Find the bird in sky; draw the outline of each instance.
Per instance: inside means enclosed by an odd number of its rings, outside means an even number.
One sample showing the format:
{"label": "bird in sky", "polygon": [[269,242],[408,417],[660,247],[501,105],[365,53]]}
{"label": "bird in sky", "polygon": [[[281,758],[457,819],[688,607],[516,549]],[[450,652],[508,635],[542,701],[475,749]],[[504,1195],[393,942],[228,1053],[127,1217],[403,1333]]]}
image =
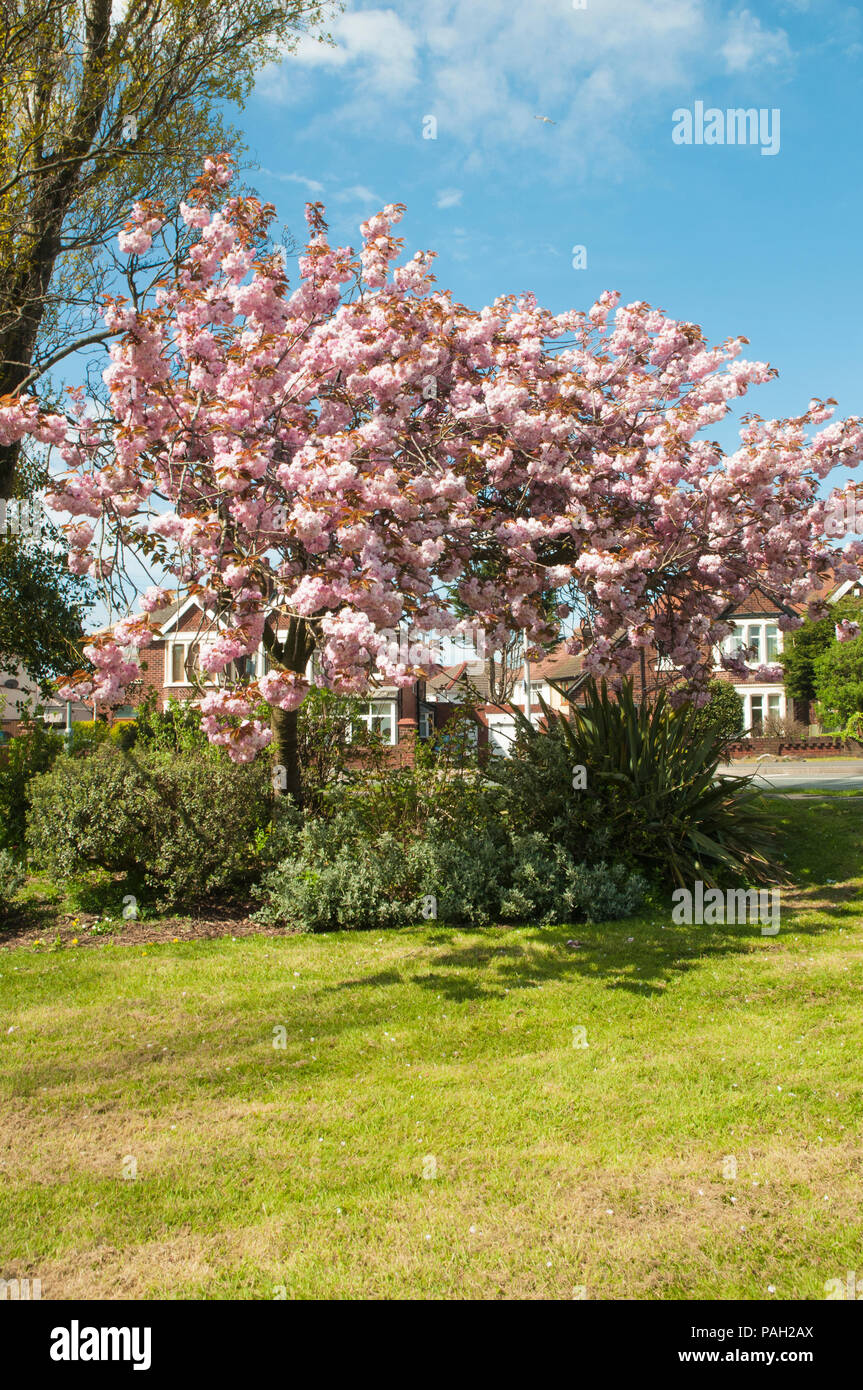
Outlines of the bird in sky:
{"label": "bird in sky", "polygon": [[538,115],[533,118],[539,121],[550,124],[556,125],[558,123],[543,115]]}

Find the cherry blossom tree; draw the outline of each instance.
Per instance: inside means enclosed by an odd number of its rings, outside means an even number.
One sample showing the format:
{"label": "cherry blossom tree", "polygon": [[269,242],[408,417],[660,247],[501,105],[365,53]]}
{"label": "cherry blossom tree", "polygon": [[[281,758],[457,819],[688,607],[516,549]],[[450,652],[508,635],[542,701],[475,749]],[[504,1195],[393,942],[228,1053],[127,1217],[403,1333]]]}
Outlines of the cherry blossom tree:
{"label": "cherry blossom tree", "polygon": [[[776,375],[767,364],[742,359],[743,337],[710,347],[698,327],[607,292],[586,312],[550,313],[529,294],[503,297],[475,312],[435,286],[430,252],[402,262],[403,243],[392,234],[405,209],[392,204],[362,226],[362,248],[331,247],[320,204],[307,207],[310,233],[294,290],[266,238],[276,210],[251,197],[224,199],[230,168],[213,158],[180,210],[197,237],[158,286],[137,290],[136,273],[164,228],[162,207],[152,200],[135,205],[119,244],[129,259],[131,296],[108,301],[110,414],[91,411],[78,391],[66,416],[41,413],[36,399],[0,399],[0,444],[30,434],[58,450],[64,465],[48,504],[66,514],[71,568],[103,584],[118,622],[84,648],[92,670],[73,673],[62,693],[116,699],[140,672],[137,657],[155,638],[151,615],[172,596],[194,597],[202,610],[200,705],[208,737],[244,761],[273,740],[292,795],[299,796],[295,712],[309,690],[306,670],[313,652],[322,681],[339,692],[364,692],[374,675],[405,685],[422,673],[401,661],[391,632],[405,623],[420,632],[480,629],[495,650],[519,630],[533,654],[571,628],[570,651],[584,651],[586,673],[614,677],[631,670],[649,646],[664,655],[669,670],[701,699],[731,610],[756,589],[778,601],[786,629],[801,623],[795,611],[831,569],[838,578],[858,576],[863,543],[850,541],[841,555],[826,541],[822,481],[836,466],[857,467],[863,453],[862,420],[831,421],[833,401],[814,400],[793,420],[743,417],[739,447],[729,454],[703,433],[724,419],[749,388]],[[263,643],[270,669],[256,680],[240,674],[238,663]],[[152,582],[129,588],[129,576],[147,571]]]}

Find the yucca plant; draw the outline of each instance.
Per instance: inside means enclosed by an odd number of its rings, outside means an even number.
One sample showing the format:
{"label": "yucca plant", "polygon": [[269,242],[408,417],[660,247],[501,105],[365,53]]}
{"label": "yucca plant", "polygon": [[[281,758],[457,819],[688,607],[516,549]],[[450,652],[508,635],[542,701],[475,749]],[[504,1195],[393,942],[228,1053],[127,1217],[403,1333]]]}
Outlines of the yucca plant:
{"label": "yucca plant", "polygon": [[[746,776],[716,776],[723,748],[715,732],[705,729],[698,712],[688,702],[674,709],[663,692],[650,701],[636,699],[631,681],[625,681],[613,697],[604,682],[586,686],[584,703],[567,716],[541,701],[546,727],[537,729],[517,711],[518,735],[511,760],[492,763],[487,774],[506,789],[508,815],[515,824],[559,837],[576,859],[594,859],[600,856],[635,860],[684,885],[699,879],[715,887],[719,880],[771,883],[784,877],[776,856],[775,838],[759,793]],[[573,769],[584,767],[587,785],[579,791]]]}

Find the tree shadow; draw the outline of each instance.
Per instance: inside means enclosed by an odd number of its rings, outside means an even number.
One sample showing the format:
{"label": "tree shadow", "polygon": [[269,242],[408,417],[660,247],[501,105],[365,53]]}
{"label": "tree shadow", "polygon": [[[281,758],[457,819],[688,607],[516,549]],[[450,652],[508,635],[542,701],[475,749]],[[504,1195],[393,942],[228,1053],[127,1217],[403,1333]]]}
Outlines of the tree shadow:
{"label": "tree shadow", "polygon": [[359,988],[374,988],[386,985],[403,983],[403,977],[395,970],[378,972],[360,979],[350,979],[341,981],[334,985],[328,986],[326,992],[338,992],[346,990],[355,990]]}
{"label": "tree shadow", "polygon": [[[441,994],[454,1001],[499,998],[517,991],[527,992],[550,982],[588,978],[603,988],[629,991],[635,995],[657,997],[693,969],[730,956],[749,953],[756,942],[781,940],[782,927],[777,937],[762,936],[759,922],[710,927],[646,924],[641,917],[608,924],[521,929],[518,942],[500,946],[482,944],[461,946],[436,959],[430,972],[415,972],[409,979],[421,988]],[[832,901],[829,921],[810,923],[795,922],[784,929],[798,936],[817,937],[863,915],[862,905]],[[475,970],[496,961],[493,975],[477,978]],[[517,928],[488,928],[488,933]],[[580,943],[574,948],[567,945],[571,939]],[[823,900],[817,907],[825,911]]]}

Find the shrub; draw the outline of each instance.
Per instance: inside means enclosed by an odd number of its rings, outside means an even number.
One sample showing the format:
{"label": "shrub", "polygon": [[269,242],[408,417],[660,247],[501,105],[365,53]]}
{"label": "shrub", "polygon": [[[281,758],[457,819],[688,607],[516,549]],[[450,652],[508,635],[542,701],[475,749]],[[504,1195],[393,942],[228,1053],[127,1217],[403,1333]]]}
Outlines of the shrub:
{"label": "shrub", "polygon": [[717,679],[709,682],[708,691],[710,697],[708,703],[693,711],[692,728],[695,735],[702,738],[713,733],[724,755],[728,745],[741,739],[745,732],[745,721],[743,700],[730,682]]}
{"label": "shrub", "polygon": [[768,715],[764,720],[762,728],[763,737],[776,738],[790,742],[808,741],[809,733],[808,725],[791,717],[782,718],[774,715]]}
{"label": "shrub", "polygon": [[210,744],[201,727],[201,715],[196,705],[189,701],[179,701],[172,697],[168,701],[165,710],[158,710],[156,692],[148,689],[141,701],[135,721],[135,743],[144,748],[169,753],[193,754],[198,753],[209,756],[219,756],[219,750]]}
{"label": "shrub", "polygon": [[845,723],[854,714],[863,710],[863,635],[843,644],[834,640],[827,648],[812,660],[815,694],[820,705],[836,714],[840,723]]}
{"label": "shrub", "polygon": [[71,728],[71,735],[67,751],[74,755],[79,755],[90,752],[107,740],[110,734],[110,728],[106,720],[98,719],[90,720],[73,721]]}
{"label": "shrub", "polygon": [[122,750],[126,750],[134,746],[137,740],[138,730],[136,721],[132,719],[122,719],[114,722],[109,728],[108,740]]}
{"label": "shrub", "polygon": [[[524,833],[538,830],[564,846],[576,862],[610,860],[640,864],[684,884],[699,878],[712,885],[720,875],[747,881],[770,882],[782,876],[775,859],[774,839],[761,798],[747,777],[715,777],[722,747],[714,732],[699,733],[697,712],[688,702],[673,710],[662,693],[652,703],[635,701],[631,682],[626,681],[615,698],[594,683],[585,688],[585,702],[568,717],[545,706],[546,728],[535,730],[521,714],[517,715],[519,731],[511,759],[491,762],[487,772],[505,792],[507,812],[514,826]],[[586,787],[575,789],[573,768],[585,768]]]}
{"label": "shrub", "polygon": [[863,713],[857,712],[849,718],[842,732],[843,739],[853,739],[857,741],[863,741]]}
{"label": "shrub", "polygon": [[9,915],[12,897],[23,885],[26,879],[26,873],[22,865],[18,863],[7,848],[0,851],[0,921],[4,920]]}
{"label": "shrub", "polygon": [[643,902],[648,885],[641,875],[620,864],[576,864],[564,847],[537,832],[514,840],[511,868],[511,886],[502,894],[501,909],[503,917],[538,921],[544,924],[581,917],[589,921],[611,920],[631,915]]}
{"label": "shrub", "polygon": [[253,890],[266,901],[255,919],[267,924],[289,925],[312,931],[338,926],[360,928],[401,925],[405,919],[406,866],[400,848],[391,835],[372,840],[357,834],[351,815],[341,815],[329,820],[309,817],[296,834],[292,852],[267,874],[260,889]]}
{"label": "shrub", "polygon": [[430,819],[423,835],[412,842],[408,851],[407,860],[413,897],[409,920],[419,920],[426,895],[431,894],[435,899],[437,919],[443,922],[465,922],[479,927],[501,918],[501,893],[508,881],[512,852],[510,841],[501,819],[489,815],[486,819],[459,827],[448,820]]}
{"label": "shrub", "polygon": [[[499,817],[487,819],[482,834],[473,828],[459,835],[451,824],[431,819],[406,845],[388,830],[368,834],[354,807],[330,818],[295,822],[284,842],[289,852],[254,891],[264,901],[256,920],[313,931],[339,927],[357,929],[407,925],[434,916],[439,923],[483,925],[499,920],[538,922],[566,921],[576,916],[593,920],[629,914],[642,902],[646,883],[622,866],[578,866],[564,849],[538,833],[511,841]],[[435,899],[435,914],[425,910],[429,894]]]}
{"label": "shrub", "polygon": [[815,713],[815,721],[823,735],[828,736],[832,735],[841,736],[843,732],[843,728],[847,726],[848,721],[843,721],[834,710],[831,710],[820,704],[816,704]]}
{"label": "shrub", "polygon": [[387,761],[387,750],[376,744],[369,748],[360,771],[353,773],[339,804],[353,810],[365,834],[379,835],[389,831],[406,847],[410,841],[422,836],[429,820],[451,828],[453,833],[486,835],[489,824],[499,818],[499,799],[496,788],[488,782],[479,766],[474,740],[477,725],[467,712],[457,711],[433,740],[415,743],[413,762],[395,767]]}
{"label": "shrub", "polygon": [[324,808],[327,793],[352,776],[359,765],[364,766],[379,742],[359,717],[365,703],[356,697],[346,696],[318,687],[313,687],[299,708],[297,722],[297,741],[304,807],[313,814],[319,814]]}
{"label": "shrub", "polygon": [[161,908],[192,902],[214,891],[240,887],[258,870],[255,842],[270,813],[270,791],[267,764],[234,765],[225,757],[187,753],[172,755],[150,747],[125,753],[106,743],[88,759],[59,758],[51,770],[34,781],[27,839],[34,857],[66,879],[93,867],[123,873]]}
{"label": "shrub", "polygon": [[38,718],[25,721],[21,732],[9,741],[7,758],[0,764],[0,849],[14,849],[22,856],[25,847],[26,821],[30,803],[30,788],[34,777],[48,770],[63,749],[63,738],[45,727]]}
{"label": "shrub", "polygon": [[801,628],[785,634],[783,651],[778,659],[784,669],[784,683],[787,697],[810,703],[818,698],[815,662],[820,655],[836,645],[835,624],[843,618],[860,620],[862,606],[860,600],[849,594],[832,606],[828,615],[816,620],[806,619]]}
{"label": "shrub", "polygon": [[[562,842],[571,805],[571,757],[561,742],[543,744],[543,756],[556,767],[556,778],[539,777],[542,801],[536,825],[523,832],[503,790],[488,780],[478,765],[470,715],[451,719],[442,738],[417,746],[412,766],[387,766],[381,750],[371,752],[372,774],[362,782],[348,769],[348,785],[326,804],[326,815],[305,818],[291,806],[279,807],[274,825],[263,841],[262,854],[269,867],[255,893],[262,901],[258,921],[314,931],[337,927],[358,929],[405,925],[434,917],[442,923],[482,925],[501,920],[545,922],[616,917],[633,912],[643,898],[647,883],[622,865],[581,863],[605,838],[598,832],[588,845],[581,829],[572,838],[574,850]],[[427,910],[429,895],[436,901],[434,915]]]}

